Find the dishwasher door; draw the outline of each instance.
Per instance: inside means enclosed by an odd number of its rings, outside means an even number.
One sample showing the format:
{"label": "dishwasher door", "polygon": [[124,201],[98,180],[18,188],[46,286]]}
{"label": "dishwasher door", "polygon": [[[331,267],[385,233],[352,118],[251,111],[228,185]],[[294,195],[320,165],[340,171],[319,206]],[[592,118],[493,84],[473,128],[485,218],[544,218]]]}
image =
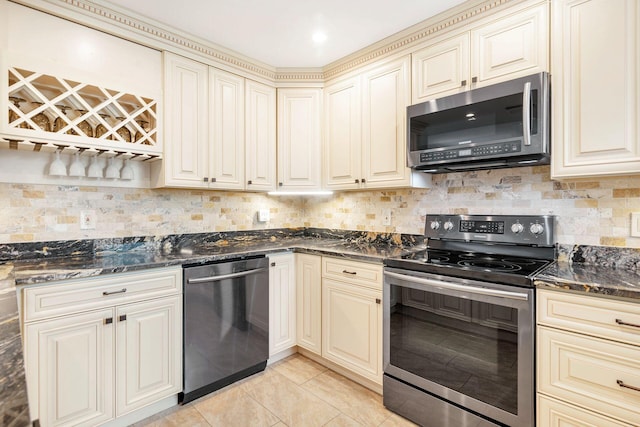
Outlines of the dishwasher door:
{"label": "dishwasher door", "polygon": [[186,403],[264,369],[268,358],[269,340],[269,279],[268,258],[243,259],[184,268],[184,340],[183,344],[184,362],[184,387],[179,399],[181,403]]}

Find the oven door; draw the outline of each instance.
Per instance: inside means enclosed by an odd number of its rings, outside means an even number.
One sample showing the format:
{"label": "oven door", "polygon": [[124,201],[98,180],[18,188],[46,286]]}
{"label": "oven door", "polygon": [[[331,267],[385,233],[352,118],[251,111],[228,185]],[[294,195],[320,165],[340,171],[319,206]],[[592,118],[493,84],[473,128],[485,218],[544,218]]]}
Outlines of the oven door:
{"label": "oven door", "polygon": [[[384,274],[383,296],[384,300],[384,352],[383,359],[385,378],[384,396],[385,405],[422,425],[431,426],[478,425],[478,415],[509,426],[534,426],[534,289],[494,284],[387,267]],[[394,397],[392,383],[414,391],[398,399]],[[430,404],[422,403],[427,397],[439,407],[426,409]],[[402,412],[412,406],[414,412]],[[474,419],[473,423],[464,421],[470,417]],[[461,414],[451,415],[458,410]]]}

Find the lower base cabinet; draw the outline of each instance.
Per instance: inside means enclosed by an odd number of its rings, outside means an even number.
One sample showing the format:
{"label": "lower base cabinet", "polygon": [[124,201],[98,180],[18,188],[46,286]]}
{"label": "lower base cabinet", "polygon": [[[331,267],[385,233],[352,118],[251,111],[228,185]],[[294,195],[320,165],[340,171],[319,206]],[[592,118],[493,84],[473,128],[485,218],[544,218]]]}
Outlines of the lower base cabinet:
{"label": "lower base cabinet", "polygon": [[[124,273],[97,278],[73,280],[24,289],[25,312],[24,337],[26,374],[32,420],[37,418],[42,426],[85,426],[102,424],[176,394],[182,390],[182,268],[155,270],[151,272]],[[95,309],[80,313],[81,304],[69,305],[81,293]],[[30,313],[35,313],[36,321],[29,318]]]}
{"label": "lower base cabinet", "polygon": [[627,424],[619,422],[592,412],[586,411],[559,401],[539,395],[538,398],[538,404],[537,425],[548,427],[631,427],[631,424]]}
{"label": "lower base cabinet", "polygon": [[296,292],[295,269],[295,259],[293,253],[268,255],[270,268],[269,273],[269,356],[271,357],[296,345]]}

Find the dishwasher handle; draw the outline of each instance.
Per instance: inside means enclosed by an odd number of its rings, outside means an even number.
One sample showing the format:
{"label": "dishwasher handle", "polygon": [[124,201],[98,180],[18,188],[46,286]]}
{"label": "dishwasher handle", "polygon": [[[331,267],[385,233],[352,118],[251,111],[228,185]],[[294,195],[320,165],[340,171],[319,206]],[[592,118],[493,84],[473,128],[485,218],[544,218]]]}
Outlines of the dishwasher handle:
{"label": "dishwasher handle", "polygon": [[268,270],[268,268],[264,267],[260,268],[222,275],[204,277],[200,278],[187,279],[187,284],[197,284],[202,283],[219,281],[227,279],[242,277],[254,274]]}

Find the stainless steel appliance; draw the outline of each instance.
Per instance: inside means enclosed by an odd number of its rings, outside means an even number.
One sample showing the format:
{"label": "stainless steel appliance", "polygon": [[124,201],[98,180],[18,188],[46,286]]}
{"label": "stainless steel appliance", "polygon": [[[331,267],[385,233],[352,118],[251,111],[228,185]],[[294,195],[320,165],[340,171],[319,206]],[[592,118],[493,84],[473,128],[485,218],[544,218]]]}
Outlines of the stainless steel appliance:
{"label": "stainless steel appliance", "polygon": [[470,170],[524,166],[550,163],[549,128],[549,80],[547,72],[533,75],[409,106],[407,110],[408,138],[408,166],[426,172],[437,173]]}
{"label": "stainless steel appliance", "polygon": [[184,388],[178,399],[182,403],[186,403],[264,369],[268,358],[269,330],[269,285],[268,258],[259,257],[195,266],[184,266],[184,340],[183,344],[184,364]]}
{"label": "stainless steel appliance", "polygon": [[426,215],[427,249],[402,258],[385,260],[383,296],[384,370],[383,388],[385,406],[420,425],[437,427],[496,426],[529,427],[535,425],[534,339],[535,313],[535,294],[532,284],[534,275],[555,259],[554,216],[522,216]]}

